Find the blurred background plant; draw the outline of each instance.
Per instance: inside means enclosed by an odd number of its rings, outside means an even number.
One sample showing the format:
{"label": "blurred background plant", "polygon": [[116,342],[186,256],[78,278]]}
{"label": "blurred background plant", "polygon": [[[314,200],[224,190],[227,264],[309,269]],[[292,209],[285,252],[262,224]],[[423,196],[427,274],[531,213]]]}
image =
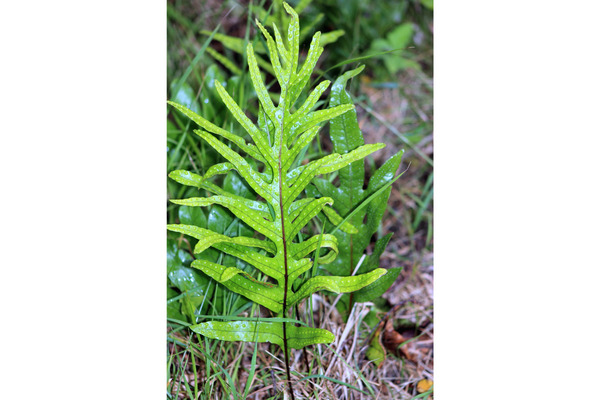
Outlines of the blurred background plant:
{"label": "blurred background plant", "polygon": [[[398,271],[398,277],[389,290],[369,308],[357,307],[357,313],[343,317],[329,310],[336,299],[325,296],[314,298],[314,314],[328,316],[329,329],[343,330],[354,323],[361,337],[369,335],[369,355],[377,353],[379,368],[364,369],[358,364],[344,366],[337,357],[365,362],[365,349],[355,344],[337,343],[336,355],[319,348],[303,353],[303,372],[316,385],[307,387],[313,398],[320,398],[318,387],[337,396],[351,388],[329,379],[350,383],[360,376],[358,386],[368,393],[376,389],[382,398],[411,398],[420,394],[416,384],[422,379],[432,379],[433,301],[433,166],[433,2],[428,0],[387,1],[329,0],[290,0],[301,18],[301,51],[307,52],[311,35],[320,29],[327,44],[317,66],[318,74],[332,81],[345,72],[365,63],[363,74],[348,82],[348,89],[357,105],[357,121],[366,143],[385,142],[389,147],[374,154],[365,164],[365,182],[393,155],[404,149],[401,169],[409,169],[391,188],[387,208],[367,253],[373,252],[374,240],[393,233],[379,262],[380,266]],[[265,25],[275,23],[284,35],[287,19],[280,1],[167,0],[167,79],[169,99],[186,106],[214,123],[236,133],[242,131],[216,95],[214,80],[222,82],[237,102],[256,115],[258,102],[250,81],[243,49],[251,37],[258,56],[268,59],[254,22],[256,17]],[[251,303],[214,283],[199,271],[189,267],[194,244],[180,235],[168,233],[168,316],[169,320],[168,381],[170,398],[215,398],[214,390],[221,390],[219,397],[246,398],[233,387],[249,388],[261,381],[265,389],[258,398],[273,396],[275,392],[273,374],[256,368],[262,354],[254,345],[222,344],[193,335],[184,326],[200,321],[202,315],[232,316],[251,312]],[[191,131],[196,128],[183,116],[169,107],[167,121],[168,172],[181,168],[203,175],[209,167],[224,160]],[[218,206],[205,210],[182,207],[167,204],[167,223],[190,223],[224,233],[252,234],[243,223]],[[167,194],[170,199],[205,195],[168,179]],[[227,185],[229,191],[245,196],[253,194],[235,174],[229,174],[217,183]],[[307,150],[306,159],[334,148],[324,126],[318,145]],[[241,262],[212,250],[204,256],[225,263]],[[247,348],[247,358],[239,355]],[[352,390],[360,398],[364,395]]]}

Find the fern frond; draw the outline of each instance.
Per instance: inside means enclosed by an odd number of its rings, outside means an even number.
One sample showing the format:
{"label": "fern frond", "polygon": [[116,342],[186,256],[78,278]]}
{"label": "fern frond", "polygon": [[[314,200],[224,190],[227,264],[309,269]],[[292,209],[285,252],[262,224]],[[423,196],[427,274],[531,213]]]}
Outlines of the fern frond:
{"label": "fern frond", "polygon": [[[211,247],[244,261],[271,279],[273,283],[257,281],[248,271],[199,259],[191,264],[221,284],[284,317],[288,309],[316,291],[325,290],[337,293],[353,292],[373,283],[387,271],[377,268],[359,276],[316,276],[301,284],[299,277],[313,266],[309,254],[324,248],[327,252],[319,258],[321,263],[333,262],[338,253],[337,237],[327,234],[314,236],[302,242],[297,241],[298,234],[317,214],[324,212],[330,219],[340,222],[342,218],[330,206],[335,202],[332,197],[302,198],[305,189],[316,176],[336,171],[384,147],[380,144],[363,145],[345,154],[331,154],[293,169],[294,161],[300,153],[316,136],[322,124],[355,109],[353,104],[343,104],[320,110],[312,110],[330,82],[326,81],[319,84],[296,111],[292,112],[294,104],[306,86],[323,50],[320,31],[315,34],[303,65],[299,66],[299,39],[300,31],[298,15],[287,3],[282,3],[290,18],[286,43],[275,26],[274,37],[257,21],[257,25],[265,38],[272,66],[281,91],[277,105],[273,103],[271,95],[261,77],[254,47],[250,42],[246,48],[250,76],[259,101],[258,125],[253,122],[219,82],[214,82],[218,95],[251,140],[250,144],[242,137],[218,127],[185,107],[174,103],[170,103],[202,128],[195,131],[199,137],[223,156],[227,161],[209,168],[204,176],[181,170],[173,171],[169,176],[181,184],[208,189],[214,196],[172,200],[176,204],[196,207],[223,206],[265,238],[231,237],[198,227],[183,224],[167,226],[169,230],[182,233],[198,240],[193,252],[200,253]],[[193,326],[193,330],[206,336],[222,340],[269,341],[282,347],[287,355],[287,348],[300,348],[310,344],[331,342],[334,336],[325,330],[291,325],[285,322],[206,322]],[[214,175],[231,173],[236,170],[262,200],[249,200],[229,193],[207,181]],[[263,164],[264,169],[261,173],[249,161],[249,157]],[[240,152],[222,142],[216,135],[236,145]],[[345,223],[344,229],[352,231],[353,227]]]}

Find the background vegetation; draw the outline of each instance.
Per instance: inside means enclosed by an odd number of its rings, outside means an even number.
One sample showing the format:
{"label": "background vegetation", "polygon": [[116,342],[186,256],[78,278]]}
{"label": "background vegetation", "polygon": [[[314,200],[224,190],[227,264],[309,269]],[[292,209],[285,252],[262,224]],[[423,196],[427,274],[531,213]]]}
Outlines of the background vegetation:
{"label": "background vegetation", "polygon": [[[336,342],[329,346],[317,345],[295,353],[294,368],[302,373],[295,387],[308,398],[411,398],[431,395],[424,379],[433,379],[432,235],[433,157],[432,61],[433,57],[433,4],[427,1],[369,2],[334,0],[290,1],[297,9],[305,7],[300,14],[301,27],[309,26],[308,41],[315,31],[333,32],[317,67],[324,78],[333,80],[344,72],[365,63],[366,68],[351,87],[358,114],[358,120],[366,143],[385,142],[389,147],[370,156],[365,164],[367,177],[396,151],[405,149],[401,168],[409,170],[393,185],[388,206],[378,233],[379,237],[394,233],[381,257],[382,268],[403,268],[395,283],[377,302],[358,304],[350,315],[336,310],[336,296],[314,296],[310,305],[324,327],[336,333]],[[269,346],[213,341],[186,330],[186,324],[200,322],[205,315],[235,316],[253,312],[251,303],[215,284],[199,271],[189,268],[193,244],[175,234],[168,233],[168,398],[276,398],[282,394],[281,382],[284,375],[280,354]],[[256,96],[251,87],[245,57],[236,49],[256,33],[254,17],[281,19],[277,2],[191,1],[168,2],[168,98],[185,105],[220,126],[236,129],[233,120],[215,94],[214,81],[225,82],[236,94],[235,101],[256,111]],[[167,123],[168,172],[179,168],[203,173],[211,165],[222,160],[193,135],[190,121],[170,111]],[[191,208],[170,206],[167,210],[169,223],[187,223],[202,220],[215,231],[244,233],[245,226],[223,209],[214,206],[206,215]],[[223,183],[233,191],[252,195],[241,179],[230,173]],[[168,198],[185,198],[189,189],[170,181],[168,185]],[[321,133],[321,140],[306,156],[333,149],[328,136]],[[215,251],[207,256],[226,264],[238,262]],[[239,38],[238,43],[219,35]],[[309,42],[300,45],[306,51]]]}

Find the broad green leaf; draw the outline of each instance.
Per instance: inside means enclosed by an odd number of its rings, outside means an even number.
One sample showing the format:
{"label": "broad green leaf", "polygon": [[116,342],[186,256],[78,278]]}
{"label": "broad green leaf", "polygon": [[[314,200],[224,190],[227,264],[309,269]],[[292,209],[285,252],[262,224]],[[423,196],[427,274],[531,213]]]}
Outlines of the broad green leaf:
{"label": "broad green leaf", "polygon": [[264,203],[255,201],[256,197],[251,188],[239,175],[236,171],[231,171],[233,172],[228,173],[223,183],[223,189],[233,196],[242,197],[246,199],[252,200],[256,204],[256,208],[252,207],[251,208],[259,210],[264,210]]}
{"label": "broad green leaf", "polygon": [[[351,111],[331,120],[330,125],[330,136],[333,143],[335,151],[341,154],[346,154],[364,145],[364,140],[358,125],[356,110]],[[336,203],[336,207],[343,215],[350,211],[353,207],[359,203],[363,195],[364,171],[364,165],[363,161],[357,161],[339,171],[340,185],[346,195],[342,201]],[[345,86],[348,80],[357,75],[364,69],[364,65],[360,67],[345,73],[335,81],[331,89],[330,102],[330,106],[337,106],[352,103],[350,96],[345,90]]]}
{"label": "broad green leaf", "polygon": [[[207,215],[207,223],[206,227],[211,231],[228,235],[232,234],[230,230],[235,220],[235,216],[225,208],[217,205],[205,208],[203,207],[189,207],[185,206],[185,208],[191,208],[206,211]],[[230,265],[225,261],[228,261],[218,249],[214,248],[210,248],[199,254],[195,254],[196,259],[204,259],[208,261],[215,262],[219,261],[224,265]],[[190,237],[190,242],[196,244],[197,239],[193,237]]]}
{"label": "broad green leaf", "polygon": [[[272,343],[284,348],[283,337],[283,323],[279,322],[267,322],[239,321],[231,322],[211,321],[192,326],[191,329],[195,332],[210,338],[228,341],[261,342],[267,342]],[[295,349],[300,349],[311,344],[330,343],[335,340],[335,336],[327,330],[307,327],[300,327],[288,324],[287,323],[286,330],[288,346]]]}
{"label": "broad green leaf", "polygon": [[181,293],[178,302],[182,314],[186,315],[190,321],[195,321],[195,314],[199,307],[203,302],[206,295],[208,295],[208,281],[207,277],[190,267],[193,258],[186,252],[178,248],[176,241],[167,240],[167,267],[169,280]]}
{"label": "broad green leaf", "polygon": [[[226,207],[216,206],[207,207],[208,212],[207,221],[207,227],[209,230],[227,235],[231,233],[229,228],[235,219],[235,216],[231,213],[227,211]],[[201,208],[194,205],[190,206],[190,208]]]}
{"label": "broad green leaf", "polygon": [[402,50],[407,48],[413,36],[413,27],[411,23],[402,23],[387,35],[386,39],[379,38],[373,41],[370,48],[370,53],[373,55],[383,52],[396,49],[401,49],[401,50],[382,55],[383,61],[386,67],[391,74],[394,74],[401,69],[406,68],[419,68],[418,63],[402,56]]}
{"label": "broad green leaf", "polygon": [[[401,161],[403,155],[403,151],[400,152],[391,157],[383,166],[376,171],[370,181],[367,189],[365,195],[367,197],[371,195],[384,186],[394,178]],[[392,189],[391,186],[367,205],[367,223],[366,232],[376,232],[380,224],[386,210],[386,206]]]}
{"label": "broad green leaf", "polygon": [[[371,238],[378,228],[386,208],[387,203],[391,190],[391,186],[374,198],[369,197],[391,182],[399,166],[403,152],[397,153],[373,173],[366,190],[363,190],[365,177],[364,162],[361,157],[353,159],[349,155],[365,147],[363,137],[358,124],[356,112],[353,110],[330,120],[330,135],[336,151],[352,160],[339,170],[339,188],[322,179],[314,179],[313,183],[321,195],[334,198],[334,208],[343,218],[338,219],[336,226],[342,221],[361,227],[359,231],[336,230],[335,235],[338,240],[338,248],[349,249],[340,253],[338,257],[324,267],[333,275],[350,275],[370,244]],[[347,72],[337,79],[332,86],[330,98],[330,106],[338,106],[352,103],[352,99],[345,88],[349,79],[356,76],[363,70],[364,66]],[[391,274],[387,274],[363,290],[362,295],[353,294],[353,301],[367,301],[369,292],[382,294],[393,282],[397,276],[395,269]],[[357,273],[369,272],[378,266],[380,256],[389,240],[389,236],[385,239],[378,241],[372,255],[367,257]],[[344,296],[339,303],[340,307],[348,309],[349,296]],[[369,199],[367,206],[362,205]],[[367,223],[363,223],[366,217]]]}
{"label": "broad green leaf", "polygon": [[210,97],[214,102],[218,97],[215,86],[216,81],[224,81],[225,77],[216,64],[214,64],[207,68],[205,75],[204,82],[204,86],[208,91]]}
{"label": "broad green leaf", "polygon": [[231,290],[242,295],[255,302],[264,306],[277,313],[282,312],[283,294],[283,290],[280,286],[266,284],[250,277],[241,270],[234,267],[226,267],[222,265],[203,260],[196,260],[192,262],[191,266],[199,269],[206,274]]}
{"label": "broad green leaf", "polygon": [[405,24],[401,24],[392,31],[387,35],[388,42],[391,44],[392,48],[402,48],[407,46],[411,40],[414,32],[412,24],[408,23],[403,23]]}
{"label": "broad green leaf", "polygon": [[186,83],[178,85],[174,82],[171,86],[172,90],[178,89],[172,96],[173,101],[186,107],[190,109],[194,112],[199,112],[200,106],[197,100],[197,97],[192,88]]}
{"label": "broad green leaf", "polygon": [[176,170],[169,173],[169,177],[179,183],[184,185],[197,187],[201,187],[203,181],[203,177],[199,175],[189,171],[183,170]]}
{"label": "broad green leaf", "polygon": [[[190,225],[192,225],[204,228],[208,228],[208,222],[207,215],[205,212],[205,210],[199,207],[191,207],[181,206],[178,211],[178,215],[180,223]],[[204,253],[204,258],[208,259],[212,261],[216,261],[217,256],[216,251]],[[194,247],[197,241],[196,238],[188,238],[189,244],[189,250],[193,250]]]}
{"label": "broad green leaf", "polygon": [[181,295],[175,290],[168,286],[167,287],[167,317],[169,320],[176,321],[183,324],[183,323],[187,324],[187,318],[182,314],[181,309],[182,308],[179,300]]}
{"label": "broad green leaf", "polygon": [[346,154],[342,155],[334,160],[324,165],[319,169],[319,173],[321,174],[333,172],[346,166],[354,161],[362,159],[368,155],[376,151],[385,147],[385,144],[381,143],[371,144],[364,145]]}
{"label": "broad green leaf", "polygon": [[342,277],[338,276],[318,276],[310,279],[300,287],[299,291],[292,295],[289,301],[293,304],[319,290],[325,290],[337,293],[346,293],[356,291],[370,284],[386,273],[386,270],[382,268],[378,268],[368,273],[357,276]]}
{"label": "broad green leaf", "polygon": [[182,224],[194,225],[200,227],[207,228],[208,224],[207,216],[202,208],[181,206],[178,213],[179,219]]}
{"label": "broad green leaf", "polygon": [[384,186],[390,181],[394,178],[395,174],[399,167],[404,151],[402,150],[391,157],[378,169],[375,172],[369,182],[365,196],[369,196],[379,189]]}
{"label": "broad green leaf", "polygon": [[382,296],[394,282],[402,271],[403,270],[402,266],[397,268],[391,268],[387,270],[387,273],[374,282],[367,286],[357,291],[353,295],[353,300],[356,302],[364,302],[371,301]]}
{"label": "broad green leaf", "polygon": [[[325,193],[334,200],[334,204],[333,208],[341,217],[340,210],[340,204],[344,203],[348,194],[343,192],[331,182],[325,178],[314,178],[310,185],[307,186],[306,189],[307,196],[316,197],[320,197]],[[343,218],[333,225],[337,226],[343,219]]]}
{"label": "broad green leaf", "polygon": [[390,233],[381,238],[375,242],[374,248],[371,254],[367,256],[359,268],[357,272],[358,274],[369,272],[374,269],[379,267],[380,262],[380,258],[388,244],[392,236],[392,233]]}
{"label": "broad green leaf", "polygon": [[217,204],[227,208],[235,215],[247,224],[256,230],[274,241],[281,237],[281,232],[267,220],[269,216],[256,210],[252,210],[239,200],[228,197],[220,196],[213,196],[209,198],[193,198],[170,201],[176,204],[189,206],[202,207]]}

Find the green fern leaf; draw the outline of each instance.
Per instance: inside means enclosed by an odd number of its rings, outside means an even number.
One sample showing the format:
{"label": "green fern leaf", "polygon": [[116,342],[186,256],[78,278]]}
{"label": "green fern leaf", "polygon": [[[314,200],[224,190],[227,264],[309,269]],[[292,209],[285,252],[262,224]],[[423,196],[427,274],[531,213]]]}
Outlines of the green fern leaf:
{"label": "green fern leaf", "polygon": [[[367,189],[363,190],[365,177],[364,162],[360,156],[366,154],[364,140],[358,124],[356,112],[353,110],[332,119],[330,123],[330,134],[335,150],[352,162],[339,169],[339,188],[324,179],[313,179],[313,185],[308,191],[312,195],[326,196],[334,200],[334,208],[340,215],[345,217],[354,212],[351,218],[345,222],[355,226],[361,226],[360,230],[341,229],[334,233],[341,248],[349,249],[325,267],[333,275],[349,276],[354,272],[359,261],[369,245],[381,222],[392,187],[385,189],[375,198],[369,197],[393,180],[402,158],[402,151],[394,155],[375,171],[369,181]],[[388,273],[369,285],[352,294],[352,301],[349,296],[344,296],[338,304],[341,309],[351,307],[351,302],[359,302],[371,301],[384,293],[398,276],[403,268],[391,268]],[[365,67],[361,66],[344,74],[335,81],[331,89],[330,106],[339,107],[352,104],[351,96],[344,90],[348,80],[360,73]],[[380,257],[392,234],[378,241],[372,254],[368,256],[356,273],[366,273],[378,269]],[[336,226],[344,219],[328,216]],[[367,200],[371,201],[358,212],[354,211]],[[367,222],[363,224],[365,217]]]}
{"label": "green fern leaf", "polygon": [[[191,326],[191,329],[196,332],[208,337],[227,341],[268,342],[276,344],[281,347],[284,347],[283,322],[263,322],[243,321],[227,322],[213,321]],[[292,325],[288,325],[286,331],[287,344],[290,348],[299,349],[312,344],[327,343],[331,343],[335,338],[333,334],[327,330],[307,327],[299,327]]]}
{"label": "green fern leaf", "polygon": [[[341,216],[329,207],[335,200],[327,196],[302,198],[304,190],[316,176],[337,171],[382,148],[383,144],[364,145],[343,154],[332,154],[298,167],[293,166],[302,149],[314,139],[322,124],[353,110],[353,104],[342,104],[322,110],[311,111],[329,83],[321,83],[294,113],[293,106],[308,82],[323,49],[319,31],[315,34],[303,65],[299,66],[299,15],[286,3],[282,4],[290,17],[286,42],[274,25],[275,41],[265,28],[257,22],[259,29],[265,37],[273,71],[281,89],[278,104],[274,104],[260,73],[260,64],[255,54],[255,46],[248,44],[246,48],[250,77],[260,103],[258,124],[254,123],[219,82],[215,80],[215,88],[220,98],[253,142],[248,144],[245,138],[217,126],[185,107],[174,103],[169,103],[201,127],[194,132],[227,160],[208,169],[204,176],[181,170],[173,171],[169,177],[184,185],[202,187],[214,196],[170,200],[175,204],[190,207],[222,206],[262,236],[251,238],[241,236],[233,237],[188,224],[169,225],[168,229],[198,239],[193,252],[201,254],[213,248],[247,263],[255,272],[221,264],[205,259],[196,259],[191,265],[231,290],[273,311],[278,317],[285,316],[288,309],[317,290],[345,293],[359,290],[379,279],[387,271],[377,268],[358,276],[317,276],[302,282],[299,277],[313,266],[310,254],[323,248],[327,252],[319,258],[322,264],[333,262],[339,251],[336,236],[326,234],[314,236],[304,241],[298,241],[298,234],[319,212],[326,212],[329,218],[340,221]],[[271,322],[262,320],[255,322],[206,322],[196,325],[191,329],[208,337],[224,340],[271,342],[282,347],[287,357],[288,348],[300,348],[311,344],[331,342],[335,337],[328,331],[296,326],[286,322]],[[209,181],[214,175],[235,173],[237,172],[260,198],[256,200],[246,199],[228,192]],[[344,230],[354,231],[350,224],[344,224]],[[256,278],[259,271],[263,278]]]}

